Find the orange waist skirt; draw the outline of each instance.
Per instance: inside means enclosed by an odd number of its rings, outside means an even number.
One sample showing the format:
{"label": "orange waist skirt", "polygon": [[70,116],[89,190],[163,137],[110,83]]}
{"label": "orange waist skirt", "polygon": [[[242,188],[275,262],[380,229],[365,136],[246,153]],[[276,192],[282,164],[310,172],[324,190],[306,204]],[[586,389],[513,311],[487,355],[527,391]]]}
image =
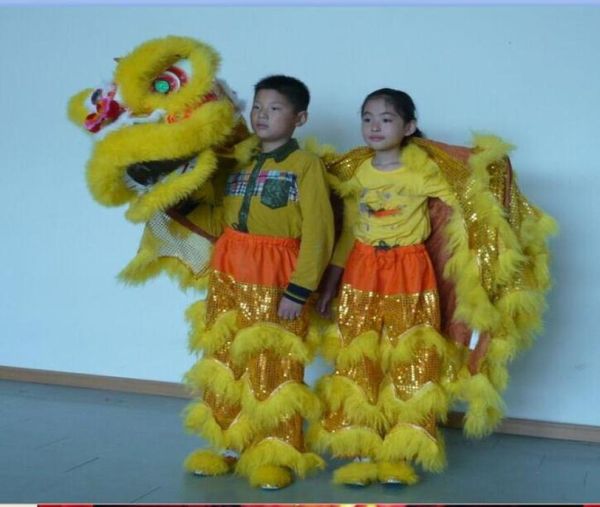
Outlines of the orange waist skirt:
{"label": "orange waist skirt", "polygon": [[231,275],[237,282],[284,288],[287,286],[295,268],[300,246],[300,239],[259,235],[241,232],[227,227],[216,243],[214,248],[211,266],[214,270]]}
{"label": "orange waist skirt", "polygon": [[379,248],[356,241],[348,259],[344,273],[343,284],[348,284],[359,290],[375,292],[382,295],[413,294],[437,288],[434,269],[427,251],[423,244],[393,247],[385,249]]}

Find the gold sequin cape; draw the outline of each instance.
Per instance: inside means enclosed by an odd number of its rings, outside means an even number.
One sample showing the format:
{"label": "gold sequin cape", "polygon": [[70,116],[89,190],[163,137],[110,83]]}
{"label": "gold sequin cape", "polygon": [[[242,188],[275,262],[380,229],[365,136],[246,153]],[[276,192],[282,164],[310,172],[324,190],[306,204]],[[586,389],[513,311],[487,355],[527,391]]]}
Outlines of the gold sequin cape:
{"label": "gold sequin cape", "polygon": [[[437,199],[429,199],[432,232],[426,244],[436,272],[441,303],[442,333],[447,343],[443,386],[452,401],[464,401],[467,405],[463,428],[466,436],[481,437],[493,432],[503,416],[504,404],[501,395],[508,382],[507,364],[522,350],[530,345],[535,334],[541,332],[546,293],[550,286],[548,238],[557,231],[557,225],[551,217],[529,202],[520,190],[508,156],[512,147],[496,136],[475,135],[472,148],[453,146],[434,141],[416,138],[411,140],[435,162],[453,190],[459,204],[452,209]],[[370,148],[360,147],[342,155],[328,155],[324,157],[332,187],[339,191],[343,182],[350,179],[359,165],[373,154]],[[324,355],[334,357],[339,351],[339,344],[325,340]],[[480,333],[479,341],[472,351],[468,347],[474,329]]]}

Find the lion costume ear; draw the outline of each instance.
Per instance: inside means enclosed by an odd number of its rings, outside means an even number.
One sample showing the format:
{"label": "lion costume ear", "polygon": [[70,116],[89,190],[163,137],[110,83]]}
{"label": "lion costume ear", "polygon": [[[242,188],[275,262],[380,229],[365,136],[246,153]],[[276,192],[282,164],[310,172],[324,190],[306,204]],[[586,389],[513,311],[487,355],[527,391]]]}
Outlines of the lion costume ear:
{"label": "lion costume ear", "polygon": [[70,121],[79,127],[85,130],[85,119],[92,111],[88,105],[92,103],[89,100],[94,91],[94,88],[87,88],[72,96],[68,103],[67,115]]}

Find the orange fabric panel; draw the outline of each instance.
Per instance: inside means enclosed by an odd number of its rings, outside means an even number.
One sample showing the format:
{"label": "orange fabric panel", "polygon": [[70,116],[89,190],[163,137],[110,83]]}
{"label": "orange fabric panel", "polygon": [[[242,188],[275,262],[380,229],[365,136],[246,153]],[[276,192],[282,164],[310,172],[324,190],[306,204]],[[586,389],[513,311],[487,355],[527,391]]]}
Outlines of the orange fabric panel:
{"label": "orange fabric panel", "polygon": [[300,246],[300,239],[265,236],[240,232],[228,227],[215,245],[211,266],[216,270],[230,275],[238,282],[283,288],[287,286],[295,268]]}
{"label": "orange fabric panel", "polygon": [[432,264],[426,249],[423,244],[396,247],[387,249],[381,249],[356,241],[349,257],[344,274],[343,284],[347,283],[358,290],[372,291],[382,295],[412,294],[436,288],[436,279]]}

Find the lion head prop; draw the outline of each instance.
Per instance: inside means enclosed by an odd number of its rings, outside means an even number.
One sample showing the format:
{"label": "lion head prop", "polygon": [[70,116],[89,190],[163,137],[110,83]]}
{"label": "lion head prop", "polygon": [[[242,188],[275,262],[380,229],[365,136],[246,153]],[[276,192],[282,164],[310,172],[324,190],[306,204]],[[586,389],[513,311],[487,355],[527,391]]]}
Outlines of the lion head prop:
{"label": "lion head prop", "polygon": [[171,36],[145,42],[124,57],[116,59],[117,63],[112,80],[105,85],[80,91],[70,99],[68,113],[71,120],[91,135],[94,144],[87,166],[87,181],[92,196],[101,204],[108,206],[127,205],[126,218],[133,222],[147,224],[138,254],[121,273],[121,279],[131,283],[140,283],[163,271],[175,277],[184,286],[203,287],[203,277],[210,254],[212,240],[193,228],[193,224],[185,219],[185,213],[198,197],[210,201],[210,178],[219,169],[247,160],[256,145],[255,139],[249,132],[241,115],[243,106],[224,81],[217,78],[220,59],[216,51],[206,44],[190,38]]}

